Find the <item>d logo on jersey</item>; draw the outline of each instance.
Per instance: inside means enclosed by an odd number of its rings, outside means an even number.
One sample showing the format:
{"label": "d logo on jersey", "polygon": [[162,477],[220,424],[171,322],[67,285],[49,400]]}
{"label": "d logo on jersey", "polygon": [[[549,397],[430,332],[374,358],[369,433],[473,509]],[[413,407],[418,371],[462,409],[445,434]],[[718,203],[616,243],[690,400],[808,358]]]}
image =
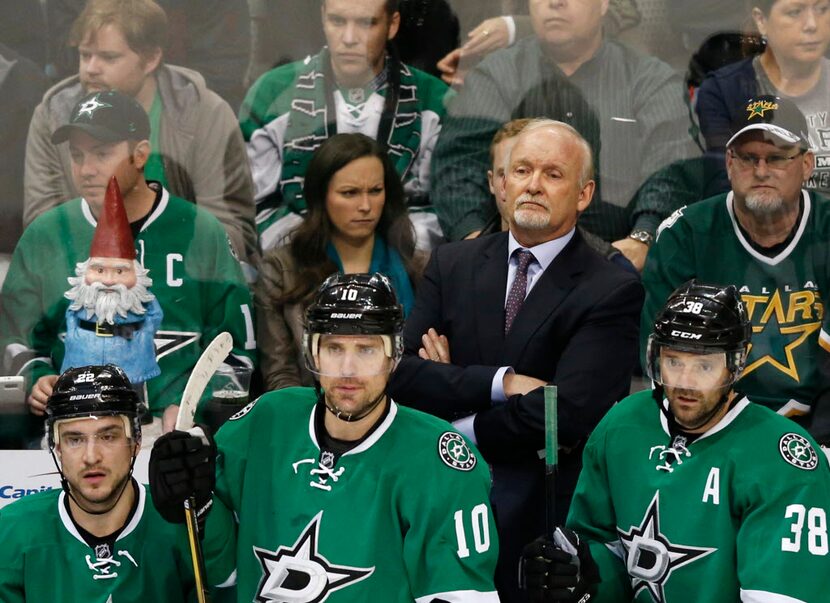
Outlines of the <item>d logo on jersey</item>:
{"label": "d logo on jersey", "polygon": [[619,530],[620,540],[625,550],[626,569],[631,579],[635,597],[641,590],[646,589],[656,603],[666,603],[665,586],[674,571],[686,565],[702,558],[717,550],[716,548],[693,547],[673,544],[660,532],[659,509],[659,492],[657,490],[640,525],[634,526],[627,532]]}
{"label": "d logo on jersey", "polygon": [[263,570],[263,575],[255,599],[256,603],[320,603],[328,599],[330,593],[349,586],[370,576],[374,571],[375,567],[363,568],[334,565],[318,552],[317,544],[323,511],[320,511],[309,523],[292,547],[281,546],[275,551],[253,547],[256,556]]}

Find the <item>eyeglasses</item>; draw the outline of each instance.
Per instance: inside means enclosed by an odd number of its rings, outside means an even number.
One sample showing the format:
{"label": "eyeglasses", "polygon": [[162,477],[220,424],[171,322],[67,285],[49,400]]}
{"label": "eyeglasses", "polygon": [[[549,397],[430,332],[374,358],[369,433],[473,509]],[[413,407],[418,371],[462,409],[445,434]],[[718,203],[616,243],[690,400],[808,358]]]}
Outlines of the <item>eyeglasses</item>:
{"label": "eyeglasses", "polygon": [[769,169],[779,171],[785,170],[790,164],[792,160],[804,154],[805,150],[799,150],[796,154],[790,155],[778,154],[774,153],[762,158],[753,154],[746,154],[730,149],[729,152],[740,168],[744,169],[757,168],[760,164],[762,160]]}
{"label": "eyeglasses", "polygon": [[112,449],[126,446],[131,443],[131,439],[127,437],[125,433],[113,431],[106,431],[106,432],[91,434],[77,434],[71,433],[62,435],[60,439],[61,446],[72,450],[76,450],[86,448],[91,437],[94,440],[95,444],[103,447]]}

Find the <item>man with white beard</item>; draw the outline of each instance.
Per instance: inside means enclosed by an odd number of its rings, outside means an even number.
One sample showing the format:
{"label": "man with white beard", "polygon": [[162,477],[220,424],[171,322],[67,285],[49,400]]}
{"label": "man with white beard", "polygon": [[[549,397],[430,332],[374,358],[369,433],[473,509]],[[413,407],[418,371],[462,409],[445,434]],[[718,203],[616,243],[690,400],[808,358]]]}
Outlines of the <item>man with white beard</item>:
{"label": "man with white beard", "polygon": [[398,402],[455,422],[455,427],[475,443],[494,473],[491,500],[499,531],[499,558],[495,581],[502,603],[526,601],[518,590],[518,565],[521,548],[544,530],[544,467],[538,453],[545,445],[543,385],[552,384],[558,387],[561,452],[556,491],[556,511],[564,521],[581,465],[582,446],[595,425],[614,402],[627,395],[636,358],[637,324],[644,294],[638,278],[593,251],[576,228],[578,216],[591,204],[595,186],[590,144],[571,126],[562,122],[540,119],[528,123],[506,152],[504,173],[497,182],[509,231],[440,246],[433,252],[418,289],[415,303],[404,329],[404,356],[391,377],[387,392]]}
{"label": "man with white beard", "polygon": [[154,337],[163,319],[163,313],[156,298],[147,288],[153,284],[147,270],[136,259],[135,246],[116,179],[111,178],[90,250],[90,258],[76,265],[75,276],[68,279],[71,289],[63,295],[72,302],[66,310],[67,335],[61,373],[73,367],[109,362],[123,368],[134,388],[142,390],[141,384],[159,375],[160,371],[155,355]]}
{"label": "man with white beard", "polygon": [[[146,398],[150,413],[164,429],[172,428],[187,377],[207,344],[221,331],[230,331],[235,344],[227,362],[253,366],[256,347],[250,295],[238,261],[233,255],[228,237],[216,218],[194,204],[170,194],[160,182],[145,179],[144,169],[151,155],[149,116],[133,98],[116,91],[99,91],[85,96],[74,106],[69,121],[51,134],[54,145],[68,144],[74,183],[83,196],[63,203],[39,216],[25,231],[16,248],[2,290],[0,308],[0,340],[4,374],[25,375],[30,394],[27,400],[32,414],[42,416],[67,351],[64,343],[72,340],[66,313],[71,301],[66,298],[67,276],[92,255],[91,270],[103,278],[110,270],[131,287],[130,262],[135,259],[154,278],[153,291],[164,314],[154,339],[148,335],[146,345],[153,343],[160,374],[145,382]],[[113,176],[119,187],[131,239],[115,243],[111,252],[98,252],[93,241]],[[120,260],[118,267],[105,267],[107,257]],[[108,333],[84,331],[84,335],[106,338]],[[98,315],[94,325],[108,323]],[[113,330],[122,329],[116,318]]]}
{"label": "man with white beard", "polygon": [[823,300],[830,298],[830,205],[826,199],[802,187],[816,166],[805,118],[792,100],[763,95],[744,102],[727,144],[726,165],[732,191],[675,211],[659,228],[656,243],[650,250],[643,274],[646,297],[641,319],[641,355],[646,353],[645,342],[655,317],[673,290],[690,279],[738,287],[753,326],[752,344],[743,374],[736,386],[742,393],[807,427],[820,444],[830,443],[829,375],[830,328]]}

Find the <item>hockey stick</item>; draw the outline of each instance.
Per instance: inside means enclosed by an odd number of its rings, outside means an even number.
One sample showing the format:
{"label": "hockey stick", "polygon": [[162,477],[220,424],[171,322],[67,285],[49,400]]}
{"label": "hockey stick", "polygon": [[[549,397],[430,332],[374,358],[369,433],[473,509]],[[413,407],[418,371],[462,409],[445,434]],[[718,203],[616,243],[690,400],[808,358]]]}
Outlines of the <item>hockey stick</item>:
{"label": "hockey stick", "polygon": [[545,500],[546,522],[546,534],[549,538],[553,538],[557,523],[556,517],[555,484],[556,473],[558,462],[558,428],[557,405],[557,385],[545,385],[544,390],[545,428]]}
{"label": "hockey stick", "polygon": [[[231,335],[227,332],[222,332],[207,346],[194,367],[188,379],[181,399],[175,426],[176,430],[186,431],[193,427],[195,413],[203,392],[212,376],[231,351],[233,343]],[[207,590],[203,556],[198,533],[198,527],[195,506],[195,499],[192,495],[184,504],[189,543],[192,560],[198,603],[209,603]]]}

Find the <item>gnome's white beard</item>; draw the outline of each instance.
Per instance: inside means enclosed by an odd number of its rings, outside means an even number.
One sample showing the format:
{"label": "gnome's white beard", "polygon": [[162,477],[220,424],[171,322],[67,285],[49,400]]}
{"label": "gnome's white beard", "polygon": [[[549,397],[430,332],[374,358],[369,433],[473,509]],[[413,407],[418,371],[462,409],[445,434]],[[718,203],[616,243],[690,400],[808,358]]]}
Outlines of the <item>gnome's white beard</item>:
{"label": "gnome's white beard", "polygon": [[98,324],[105,323],[114,324],[116,314],[125,319],[129,312],[142,316],[146,311],[144,304],[154,301],[155,297],[147,288],[152,285],[152,280],[147,275],[148,271],[135,262],[136,276],[136,283],[131,289],[122,284],[106,285],[100,282],[85,283],[85,275],[89,260],[76,265],[76,277],[71,277],[67,280],[73,287],[63,295],[72,301],[68,309],[73,310],[86,309],[86,319],[96,316]]}

